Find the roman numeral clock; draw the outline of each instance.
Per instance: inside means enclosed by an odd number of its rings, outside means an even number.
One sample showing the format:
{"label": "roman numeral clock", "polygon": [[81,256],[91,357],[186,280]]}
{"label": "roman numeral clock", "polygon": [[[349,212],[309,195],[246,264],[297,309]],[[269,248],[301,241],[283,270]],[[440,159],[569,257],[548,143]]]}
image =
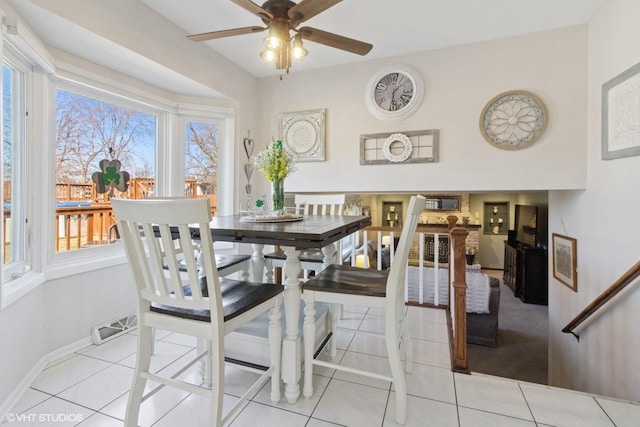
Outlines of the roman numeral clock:
{"label": "roman numeral clock", "polygon": [[369,110],[373,115],[379,119],[388,121],[395,120],[404,120],[413,114],[421,105],[424,95],[424,86],[417,71],[405,65],[392,65],[381,70],[372,77],[367,86],[365,97],[366,103]]}

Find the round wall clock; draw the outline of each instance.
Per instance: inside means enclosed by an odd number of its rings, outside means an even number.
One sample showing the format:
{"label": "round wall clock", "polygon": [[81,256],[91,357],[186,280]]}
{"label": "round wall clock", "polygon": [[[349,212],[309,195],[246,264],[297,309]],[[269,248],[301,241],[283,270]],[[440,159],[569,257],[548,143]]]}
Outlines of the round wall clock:
{"label": "round wall clock", "polygon": [[483,136],[488,142],[499,148],[512,150],[525,148],[537,140],[543,133],[546,128],[548,117],[547,109],[542,100],[532,93],[519,90],[502,93],[490,100],[484,108],[480,117],[480,129]]}
{"label": "round wall clock", "polygon": [[366,104],[372,114],[376,117],[382,120],[402,120],[408,118],[418,109],[422,102],[424,94],[424,87],[419,75],[416,71],[405,65],[392,65],[381,70],[374,75],[368,83],[365,95]]}

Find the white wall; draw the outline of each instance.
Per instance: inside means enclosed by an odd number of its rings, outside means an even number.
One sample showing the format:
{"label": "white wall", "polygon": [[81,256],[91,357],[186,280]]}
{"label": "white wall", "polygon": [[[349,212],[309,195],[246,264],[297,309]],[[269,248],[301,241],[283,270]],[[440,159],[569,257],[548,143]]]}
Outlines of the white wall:
{"label": "white wall", "polygon": [[578,342],[573,336],[561,333],[561,329],[577,314],[623,273],[640,259],[638,239],[640,232],[638,188],[638,171],[640,167],[640,156],[607,161],[601,160],[601,92],[602,84],[640,61],[640,27],[637,21],[640,14],[640,3],[636,0],[609,0],[589,25],[588,148],[588,187],[586,191],[552,191],[549,195],[549,231],[564,234],[577,239],[578,267],[578,293],[573,292],[550,275],[549,292],[549,374],[550,384],[632,400],[640,400],[640,372],[637,368],[640,349],[640,292],[636,282],[626,298],[583,331]]}
{"label": "white wall", "polygon": [[137,312],[137,308],[132,278],[127,264],[119,265],[59,279],[47,281],[44,285],[44,306],[42,312],[45,323],[46,335],[45,339],[47,352],[51,352],[90,336],[91,327]]}
{"label": "white wall", "polygon": [[0,312],[0,340],[4,349],[0,352],[0,414],[4,402],[28,373],[45,353],[46,345],[46,336],[44,324],[44,292],[42,288],[38,288],[23,297]]}
{"label": "white wall", "polygon": [[[299,170],[285,180],[285,191],[420,192],[449,191],[453,192],[567,189],[583,188],[586,183],[586,96],[587,36],[586,25],[460,47],[450,48],[320,70],[285,75],[282,80],[271,78],[261,80],[261,131],[255,135],[260,147],[279,135],[277,113],[326,108],[326,162],[299,164]],[[479,131],[479,116],[486,103],[497,94],[512,89],[529,90],[541,97],[548,107],[550,119],[545,135],[531,147],[516,151],[500,150],[485,142]],[[371,76],[383,67],[394,63],[407,64],[418,70],[425,82],[426,94],[422,105],[412,117],[400,122],[385,122],[372,117],[365,105],[365,89]],[[440,129],[440,162],[433,164],[359,165],[359,138],[361,134],[415,130]]]}
{"label": "white wall", "polygon": [[[128,265],[122,264],[116,266],[48,281],[7,308],[0,311],[0,342],[5,344],[7,351],[0,352],[0,414],[18,385],[45,355],[89,337],[91,327],[135,311],[135,304]],[[242,163],[240,142],[248,129],[254,128],[257,118],[255,103],[257,80],[251,75],[200,44],[184,42],[182,33],[176,46],[170,43],[169,39],[176,39],[179,30],[138,2],[118,0],[107,2],[89,2],[69,0],[65,2],[40,2],[65,18],[77,20],[83,27],[104,37],[121,42],[127,47],[194,81],[227,95],[230,99],[220,100],[217,105],[236,108],[235,140],[239,142],[233,146],[238,163]],[[181,103],[198,102],[209,105],[215,104],[210,100],[196,99],[149,88],[146,84],[95,64],[91,64],[56,49],[50,48],[57,61],[85,68],[105,78],[127,84],[148,95],[164,97]],[[245,184],[237,179],[235,194],[240,194],[240,186]],[[0,4],[5,11],[11,11],[11,7],[2,0]],[[136,22],[112,18],[120,15],[130,18]],[[142,39],[143,33],[151,36]]]}

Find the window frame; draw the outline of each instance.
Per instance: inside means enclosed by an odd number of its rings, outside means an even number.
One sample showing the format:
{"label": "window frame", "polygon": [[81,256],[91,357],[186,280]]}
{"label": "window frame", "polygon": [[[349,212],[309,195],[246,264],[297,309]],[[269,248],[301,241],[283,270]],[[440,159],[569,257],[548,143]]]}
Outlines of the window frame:
{"label": "window frame", "polygon": [[[192,122],[220,124],[219,131],[221,135],[218,154],[218,177],[231,177],[231,179],[223,180],[222,185],[218,185],[217,199],[218,203],[218,215],[232,215],[235,210],[234,206],[235,170],[235,156],[234,147],[235,135],[233,110],[229,108],[213,107],[205,107],[201,105],[183,104],[179,111],[177,123],[178,131],[176,150],[173,154],[178,158],[183,159],[176,174],[181,179],[175,183],[178,196],[183,191],[186,175],[184,162],[185,150],[185,139],[184,130],[187,123]],[[216,249],[219,242],[216,242]]]}
{"label": "window frame", "polygon": [[[65,252],[56,252],[53,241],[55,221],[49,218],[55,218],[55,185],[49,184],[55,181],[55,91],[59,88],[149,114],[157,115],[156,128],[157,132],[155,165],[156,175],[156,196],[184,196],[184,162],[176,162],[175,159],[184,159],[184,136],[183,127],[187,120],[223,120],[225,137],[221,142],[219,157],[223,163],[219,173],[229,178],[219,186],[218,202],[221,207],[218,214],[232,214],[234,203],[234,144],[235,110],[230,108],[199,104],[176,104],[162,97],[146,96],[137,89],[121,83],[87,73],[80,76],[77,70],[59,63],[60,68],[51,76],[49,95],[50,99],[49,128],[48,160],[49,179],[41,184],[48,188],[47,212],[52,212],[43,218],[42,228],[46,237],[45,254],[45,271],[47,279],[55,279],[71,275],[127,263],[122,244],[118,243]],[[233,245],[216,242],[216,249],[230,249]]]}
{"label": "window frame", "polygon": [[50,97],[51,101],[49,115],[51,122],[50,142],[49,147],[51,152],[49,166],[51,179],[48,184],[50,196],[47,211],[52,213],[47,216],[47,222],[45,226],[46,246],[46,261],[47,277],[62,277],[75,271],[79,272],[91,270],[96,262],[96,258],[101,259],[101,266],[116,265],[125,261],[122,245],[118,244],[103,245],[62,252],[56,252],[54,238],[56,196],[55,191],[55,162],[56,150],[55,131],[56,93],[58,89],[137,111],[142,113],[151,115],[156,118],[156,140],[154,165],[157,194],[162,194],[164,190],[162,182],[157,179],[164,172],[162,166],[165,162],[160,158],[163,151],[160,146],[165,145],[167,112],[165,108],[151,105],[147,102],[137,101],[123,88],[119,92],[100,88],[82,81],[52,76],[50,87]]}
{"label": "window frame", "polygon": [[[120,265],[127,262],[122,244],[116,244],[65,253],[55,253],[53,228],[55,223],[55,144],[55,91],[57,87],[124,106],[130,101],[131,108],[144,112],[152,112],[157,118],[156,165],[156,186],[158,195],[178,195],[184,192],[184,163],[175,161],[176,151],[184,151],[184,133],[178,124],[185,118],[192,120],[205,120],[212,117],[224,121],[224,135],[219,151],[220,175],[226,178],[220,181],[218,198],[219,214],[233,214],[237,184],[235,161],[237,152],[235,144],[236,108],[220,106],[220,100],[213,98],[200,98],[183,104],[184,97],[165,92],[154,86],[134,80],[127,76],[55,58],[26,25],[21,25],[19,35],[3,33],[0,54],[10,48],[32,68],[29,118],[27,130],[27,169],[32,172],[25,181],[28,194],[30,239],[39,243],[33,245],[31,253],[31,269],[13,283],[10,292],[4,281],[0,285],[0,310],[10,305],[46,281]],[[0,263],[0,274],[4,274],[4,267]]]}
{"label": "window frame", "polygon": [[[46,72],[52,69],[53,60],[35,44],[28,28],[16,35],[3,34],[0,50],[4,63],[7,58],[15,59],[23,70],[28,70],[25,80],[26,87],[25,102],[25,111],[29,112],[28,121],[25,114],[24,127],[24,181],[22,185],[25,197],[25,218],[29,218],[26,228],[27,251],[25,255],[25,262],[18,267],[7,268],[0,262],[0,274],[2,278],[0,285],[0,310],[6,308],[37,287],[45,281],[41,263],[42,257],[38,246],[32,244],[34,237],[38,231],[38,223],[39,213],[36,207],[38,200],[38,195],[33,191],[37,184],[31,177],[30,171],[37,167],[41,154],[34,146],[33,141],[42,140],[45,134],[43,126],[35,126],[42,117],[41,108],[38,100],[42,98],[41,91],[46,83]],[[9,280],[5,280],[5,276],[9,276]],[[16,275],[11,278],[12,273]]]}
{"label": "window frame", "polygon": [[[20,252],[20,257],[9,264],[3,264],[2,271],[3,290],[7,295],[12,293],[20,284],[20,278],[31,269],[30,214],[30,206],[28,182],[29,170],[29,150],[28,115],[31,96],[31,88],[32,70],[29,64],[11,49],[4,48],[2,59],[2,64],[17,72],[13,74],[18,85],[12,84],[12,104],[15,109],[12,113],[12,148],[16,143],[16,150],[12,150],[12,208],[17,208],[12,214],[12,223],[18,219],[16,229],[18,233],[12,238],[20,242],[12,241],[12,251],[17,248]],[[2,256],[4,261],[4,247],[2,248]],[[20,178],[16,184],[16,175]]]}

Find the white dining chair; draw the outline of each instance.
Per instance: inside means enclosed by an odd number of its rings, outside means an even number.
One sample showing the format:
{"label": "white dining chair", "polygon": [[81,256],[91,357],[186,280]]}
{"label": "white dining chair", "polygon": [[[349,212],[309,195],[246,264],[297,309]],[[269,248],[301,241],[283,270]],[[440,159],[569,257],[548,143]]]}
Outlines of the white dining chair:
{"label": "white dining chair", "polygon": [[[125,426],[137,426],[141,403],[166,385],[211,398],[209,426],[221,426],[271,378],[271,401],[280,401],[280,382],[282,331],[281,326],[281,309],[283,286],[219,278],[209,226],[211,212],[209,199],[149,199],[143,200],[111,199],[137,291],[138,309],[138,343],[134,377],[126,409]],[[270,366],[263,370],[241,365],[237,367],[260,373],[260,377],[227,413],[222,417],[222,405],[224,389],[224,336],[268,311],[270,320],[263,327],[268,330],[270,353]],[[197,337],[205,349],[170,377],[150,371],[153,327]],[[200,360],[204,360],[210,367],[212,385],[208,388],[176,379],[180,374]],[[201,242],[200,267],[193,249],[195,240]],[[144,394],[147,380],[160,385]],[[186,273],[179,270],[183,267]]]}
{"label": "white dining chair", "polygon": [[[295,194],[294,199],[296,213],[304,215],[342,215],[346,198],[345,194],[331,194],[313,195]],[[300,252],[299,258],[303,272],[304,278],[307,279],[310,271],[318,272],[322,269],[324,257],[322,250],[318,249],[307,249]],[[282,268],[286,259],[285,251],[279,250],[264,255],[266,270],[267,268],[267,280],[270,281],[274,268]],[[340,242],[336,242],[333,246],[335,253],[334,257],[340,257]],[[334,258],[331,262],[335,262]]]}
{"label": "white dining chair", "polygon": [[[396,253],[390,269],[382,271],[332,264],[302,285],[305,305],[305,317],[303,329],[304,343],[304,381],[303,394],[307,399],[313,395],[313,365],[321,366],[393,382],[396,394],[396,420],[401,424],[405,424],[407,419],[407,399],[405,378],[403,372],[400,352],[403,348],[405,355],[405,372],[411,372],[413,362],[411,344],[406,317],[406,307],[404,301],[405,278],[408,256],[420,214],[425,207],[425,197],[412,195]],[[383,334],[377,334],[385,339],[392,376],[350,367],[336,363],[319,360],[314,357],[315,327],[315,305],[318,301],[333,304],[345,304],[383,309],[385,318]],[[331,313],[331,321],[332,342],[331,356],[335,358],[335,340],[337,328],[335,313]],[[348,329],[352,333],[365,333],[364,331]],[[377,335],[371,332],[365,332],[369,335]]]}
{"label": "white dining chair", "polygon": [[[215,254],[217,271],[219,277],[226,277],[239,272],[242,279],[245,280],[249,280],[249,271],[251,267],[251,255],[243,254],[220,254]],[[163,196],[161,197],[148,197],[145,199],[181,200],[193,198],[192,197],[182,196]],[[200,242],[194,242],[194,251],[199,254],[200,251]],[[116,237],[120,238],[117,227],[115,227]]]}

